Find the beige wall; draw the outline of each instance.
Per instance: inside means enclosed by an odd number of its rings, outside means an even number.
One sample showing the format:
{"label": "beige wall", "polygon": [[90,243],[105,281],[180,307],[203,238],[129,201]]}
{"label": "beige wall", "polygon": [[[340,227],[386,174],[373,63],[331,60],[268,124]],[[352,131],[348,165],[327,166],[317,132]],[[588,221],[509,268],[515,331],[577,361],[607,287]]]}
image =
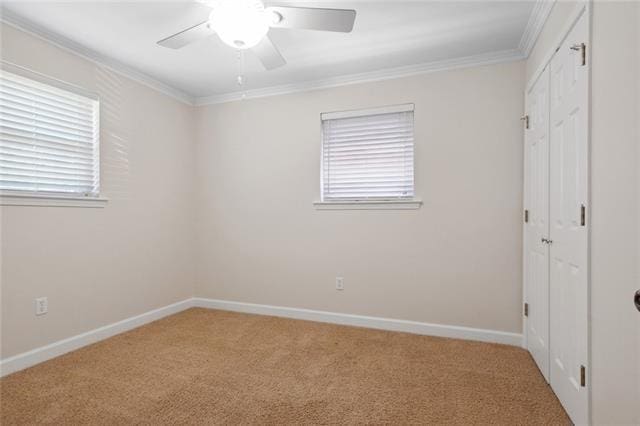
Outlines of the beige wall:
{"label": "beige wall", "polygon": [[[103,194],[111,200],[104,209],[45,207],[1,207],[2,273],[1,277],[2,359],[10,356],[193,296],[194,277],[193,173],[193,109],[166,96],[6,25],[2,29],[2,58],[43,73],[81,86],[98,93],[101,98],[101,149]],[[38,317],[34,316],[34,298],[47,295],[49,302],[49,314]]]}
{"label": "beige wall", "polygon": [[[591,60],[592,70],[591,211],[591,351],[592,419],[595,424],[640,424],[640,317],[633,307],[632,295],[639,286],[640,253],[639,249],[640,187],[639,127],[640,107],[640,2],[598,2],[593,3]],[[528,80],[532,77],[565,28],[577,3],[557,2],[527,63]]]}
{"label": "beige wall", "polygon": [[640,373],[639,366],[640,314],[633,308],[632,295],[640,286],[638,278],[638,234],[640,215],[638,208],[638,177],[640,166],[638,159],[638,83],[640,76],[638,34],[640,23],[638,19],[638,3],[615,3],[595,2],[593,9],[592,115],[592,260],[591,271],[593,391],[593,419],[595,423],[640,423]]}
{"label": "beige wall", "polygon": [[[429,74],[415,77],[203,107],[197,111],[198,229],[197,296],[473,327],[521,333],[521,286],[522,127],[519,118],[523,109],[524,63],[520,62]],[[320,113],[403,103],[415,102],[416,189],[425,204],[416,211],[316,211],[311,203],[319,199],[320,137]],[[345,291],[335,291],[335,276],[345,277]]]}

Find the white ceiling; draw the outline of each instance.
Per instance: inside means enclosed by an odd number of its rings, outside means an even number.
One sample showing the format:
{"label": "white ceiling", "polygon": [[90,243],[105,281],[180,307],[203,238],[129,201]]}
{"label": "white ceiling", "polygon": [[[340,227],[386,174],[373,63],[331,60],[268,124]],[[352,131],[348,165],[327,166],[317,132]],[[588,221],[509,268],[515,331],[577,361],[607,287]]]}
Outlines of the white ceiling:
{"label": "white ceiling", "polygon": [[[357,15],[353,32],[349,34],[285,29],[271,29],[269,34],[287,61],[287,66],[267,72],[250,52],[246,53],[246,89],[252,90],[334,78],[343,76],[479,55],[516,52],[534,7],[533,1],[363,1],[340,1],[266,2],[267,5],[297,5],[356,9]],[[4,9],[21,21],[72,41],[103,56],[124,64],[184,93],[193,98],[214,97],[239,91],[236,82],[239,65],[238,54],[219,40],[215,35],[179,50],[171,50],[155,45],[158,40],[205,20],[209,13],[208,7],[192,0],[115,2],[111,1],[38,2],[22,1],[2,1]]]}

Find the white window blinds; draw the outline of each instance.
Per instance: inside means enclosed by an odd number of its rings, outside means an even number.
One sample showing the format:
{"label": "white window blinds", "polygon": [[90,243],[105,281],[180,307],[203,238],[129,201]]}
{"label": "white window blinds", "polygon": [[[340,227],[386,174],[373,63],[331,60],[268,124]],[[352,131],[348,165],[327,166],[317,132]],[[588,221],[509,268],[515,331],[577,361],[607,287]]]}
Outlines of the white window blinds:
{"label": "white window blinds", "polygon": [[406,199],[414,197],[414,149],[413,126],[413,104],[367,110],[322,114],[322,201]]}
{"label": "white window blinds", "polygon": [[99,110],[98,101],[2,70],[0,74],[0,190],[7,192],[50,193],[96,196],[99,190]]}

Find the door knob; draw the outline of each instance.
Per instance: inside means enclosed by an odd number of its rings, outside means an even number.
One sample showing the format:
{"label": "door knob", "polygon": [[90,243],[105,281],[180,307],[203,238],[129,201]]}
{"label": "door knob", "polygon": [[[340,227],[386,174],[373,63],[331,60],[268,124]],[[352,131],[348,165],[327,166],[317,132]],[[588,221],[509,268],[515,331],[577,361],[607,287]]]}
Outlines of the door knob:
{"label": "door knob", "polygon": [[635,306],[638,311],[640,311],[640,290],[637,290],[635,294],[634,299]]}

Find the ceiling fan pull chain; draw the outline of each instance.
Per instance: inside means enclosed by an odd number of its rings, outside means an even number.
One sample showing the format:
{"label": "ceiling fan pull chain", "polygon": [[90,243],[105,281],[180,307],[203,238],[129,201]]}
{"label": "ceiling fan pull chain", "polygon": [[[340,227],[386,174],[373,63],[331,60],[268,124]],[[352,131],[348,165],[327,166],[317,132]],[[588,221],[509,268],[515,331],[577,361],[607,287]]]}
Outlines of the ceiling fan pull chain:
{"label": "ceiling fan pull chain", "polygon": [[238,55],[239,67],[237,79],[237,83],[242,93],[242,99],[246,98],[246,93],[244,92],[245,78],[245,61],[244,50],[238,49]]}
{"label": "ceiling fan pull chain", "polygon": [[237,50],[238,66],[237,84],[242,88],[244,82],[243,69],[243,54],[242,50]]}

